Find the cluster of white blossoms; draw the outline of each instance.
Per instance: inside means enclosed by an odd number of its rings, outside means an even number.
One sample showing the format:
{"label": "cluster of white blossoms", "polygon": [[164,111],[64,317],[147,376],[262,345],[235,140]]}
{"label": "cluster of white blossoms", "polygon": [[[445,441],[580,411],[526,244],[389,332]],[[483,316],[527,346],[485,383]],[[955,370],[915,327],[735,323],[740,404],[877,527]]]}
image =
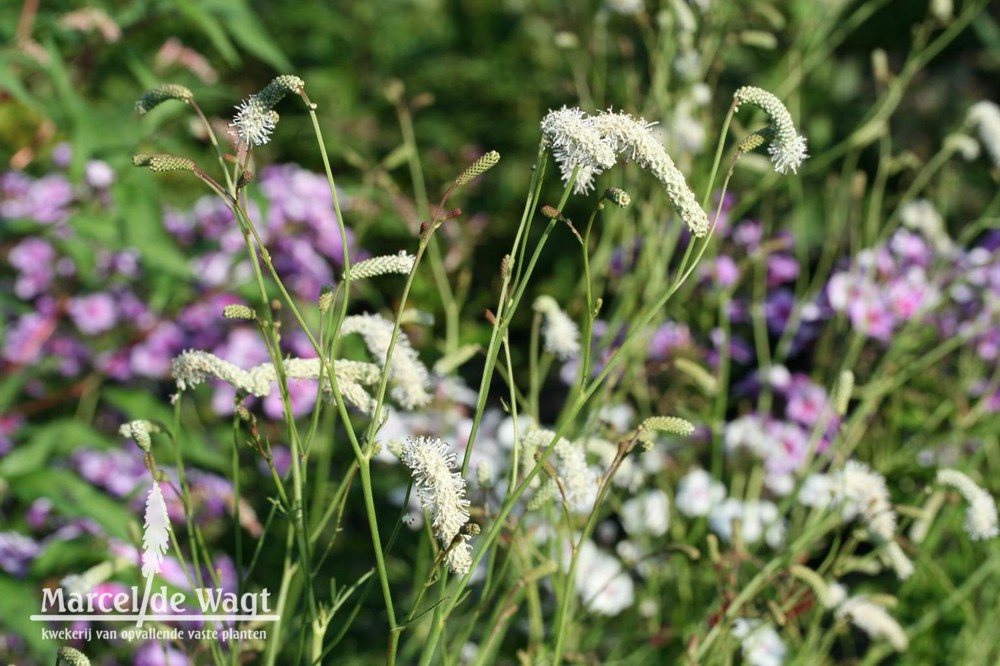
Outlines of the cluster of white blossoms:
{"label": "cluster of white blossoms", "polygon": [[[198,350],[189,350],[182,353],[172,360],[172,375],[180,392],[212,378],[216,378],[248,394],[258,397],[268,396],[277,379],[277,372],[272,362],[267,362],[246,370],[209,352]],[[375,402],[364,386],[377,386],[381,375],[379,367],[373,364],[339,359],[333,365],[338,387],[345,402],[368,415],[374,414]],[[321,374],[321,364],[319,359],[290,358],[283,361],[285,376],[290,379],[317,380]],[[332,388],[328,379],[324,377],[323,389],[332,398]],[[131,428],[128,434],[122,431],[123,435],[132,436]]]}
{"label": "cluster of white blossoms", "polygon": [[564,107],[557,111],[550,111],[541,122],[542,132],[561,170],[563,181],[568,182],[574,171],[578,169],[574,190],[578,194],[589,192],[594,186],[593,178],[615,165],[618,156],[636,163],[653,174],[663,185],[675,210],[694,236],[699,237],[707,235],[710,226],[707,215],[697,202],[694,194],[661,143],[650,130],[651,124],[641,118],[637,119],[626,113],[609,111],[590,116],[580,109]]}
{"label": "cluster of white blossoms", "polygon": [[600,615],[614,616],[631,607],[635,599],[634,584],[631,577],[616,557],[599,549],[592,541],[586,540],[581,546],[578,558],[577,569],[579,573],[574,580],[577,593],[587,610]]}
{"label": "cluster of white blossoms", "polygon": [[786,655],[787,649],[774,627],[757,619],[738,618],[733,622],[732,629],[733,636],[741,641],[741,650],[744,661],[749,666],[780,666],[783,662]]}
{"label": "cluster of white blossoms", "polygon": [[972,106],[967,113],[967,124],[977,130],[980,141],[989,155],[994,166],[1000,168],[1000,107],[989,101],[981,101]]}
{"label": "cluster of white blossoms", "polygon": [[681,514],[688,517],[702,517],[708,515],[713,506],[720,504],[725,498],[727,493],[725,487],[721,482],[714,480],[706,470],[699,468],[695,468],[690,471],[679,481],[675,497],[675,505]]}
{"label": "cluster of white blossoms", "polygon": [[886,484],[885,478],[860,461],[848,460],[843,469],[826,474],[813,474],[806,478],[799,492],[798,499],[803,505],[821,508],[839,508],[845,521],[860,519],[865,525],[875,541],[883,546],[880,555],[885,562],[894,569],[898,578],[905,581],[914,571],[913,564],[895,540],[897,519]]}
{"label": "cluster of white blossoms", "polygon": [[416,256],[410,255],[401,250],[398,254],[374,257],[360,262],[352,266],[349,272],[350,280],[359,280],[389,274],[396,274],[407,275],[412,271]]}
{"label": "cluster of white blossoms", "polygon": [[471,566],[471,553],[470,534],[463,530],[470,518],[469,509],[470,503],[465,497],[466,481],[456,469],[457,463],[455,454],[449,451],[448,446],[439,438],[422,437],[408,440],[402,445],[401,460],[411,471],[421,504],[431,518],[433,530],[442,548],[446,550],[445,562],[453,573],[467,574]]}
{"label": "cluster of white blossoms", "polygon": [[744,103],[756,106],[765,111],[769,118],[769,126],[757,134],[768,142],[768,152],[776,173],[784,174],[791,170],[794,174],[807,157],[805,137],[798,134],[791,116],[784,104],[773,94],[760,88],[749,86],[738,88],[734,95],[734,101],[737,109]]}
{"label": "cluster of white blossoms", "polygon": [[[561,498],[563,494],[570,510],[579,514],[586,514],[592,509],[596,496],[598,483],[597,474],[587,465],[584,447],[560,437],[555,445],[553,454],[549,460],[551,464],[550,470],[554,471],[556,478],[549,477],[536,492],[531,503],[531,508],[537,508],[553,498]],[[535,456],[551,444],[556,436],[555,432],[545,429],[533,429],[526,433],[521,440],[522,469],[526,475],[536,464]],[[539,478],[546,478],[546,474],[541,474]]]}
{"label": "cluster of white blossoms", "polygon": [[236,107],[238,111],[230,127],[230,134],[236,136],[240,143],[249,147],[267,144],[278,120],[278,115],[272,108],[288,93],[301,94],[305,85],[301,78],[291,75],[284,75],[275,78],[263,89],[242,102]]}
{"label": "cluster of white blossoms", "polygon": [[[425,405],[432,399],[429,392],[430,378],[428,370],[420,361],[408,338],[400,331],[389,366],[389,377],[394,383],[391,394],[400,405],[409,410]],[[341,327],[341,334],[359,334],[364,340],[369,352],[379,365],[384,366],[394,329],[394,322],[373,313],[346,317]]]}
{"label": "cluster of white blossoms", "polygon": [[533,309],[543,315],[543,327],[542,332],[545,350],[561,360],[567,360],[578,357],[580,353],[580,331],[576,324],[559,306],[555,299],[543,294],[534,300]]}
{"label": "cluster of white blossoms", "polygon": [[753,500],[741,501],[734,498],[730,498],[712,507],[708,515],[709,525],[713,532],[726,542],[732,542],[734,537],[733,528],[737,521],[740,528],[739,536],[742,542],[750,547],[763,539],[768,546],[775,549],[781,547],[784,543],[787,531],[784,521],[780,516],[776,504],[767,500]]}
{"label": "cluster of white blossoms", "polygon": [[620,511],[620,516],[623,528],[628,535],[632,537],[643,535],[658,537],[665,535],[670,525],[670,504],[668,495],[661,489],[653,489],[625,501]]}
{"label": "cluster of white blossoms", "polygon": [[997,537],[1000,532],[998,528],[998,515],[997,508],[994,498],[985,490],[980,487],[966,475],[954,469],[943,469],[938,471],[936,479],[938,483],[955,488],[963,497],[969,505],[966,513],[965,530],[973,540],[983,540]]}
{"label": "cluster of white blossoms", "polygon": [[873,638],[887,640],[894,649],[901,652],[908,648],[908,639],[904,630],[894,618],[881,606],[864,596],[855,596],[844,601],[836,608],[835,616],[846,619]]}
{"label": "cluster of white blossoms", "polygon": [[848,460],[843,469],[826,474],[813,474],[806,478],[798,495],[799,501],[804,505],[820,508],[839,507],[845,520],[852,520],[859,516],[873,535],[886,542],[893,540],[896,529],[896,517],[886,485],[885,478],[860,461]]}
{"label": "cluster of white blossoms", "polygon": [[931,242],[940,254],[951,255],[954,251],[954,244],[948,235],[941,214],[937,211],[932,203],[925,199],[917,199],[903,204],[899,211],[900,220],[904,226],[918,232]]}

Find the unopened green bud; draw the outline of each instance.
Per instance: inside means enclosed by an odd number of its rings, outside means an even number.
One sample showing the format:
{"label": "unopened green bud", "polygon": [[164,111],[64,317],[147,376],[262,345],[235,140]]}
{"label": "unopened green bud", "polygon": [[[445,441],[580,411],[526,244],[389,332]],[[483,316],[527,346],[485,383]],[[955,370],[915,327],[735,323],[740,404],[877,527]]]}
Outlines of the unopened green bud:
{"label": "unopened green bud", "polygon": [[680,436],[687,437],[693,435],[695,431],[695,426],[691,423],[683,418],[670,416],[655,416],[645,419],[640,426],[640,430],[645,431],[657,431]]}
{"label": "unopened green bud", "polygon": [[144,114],[165,101],[176,100],[189,104],[193,99],[193,93],[187,88],[183,86],[175,84],[165,84],[144,93],[141,98],[137,101],[135,106],[136,110],[139,114]]}
{"label": "unopened green bud", "polygon": [[326,285],[322,287],[318,300],[318,307],[320,312],[323,313],[327,312],[332,304],[334,295],[334,291],[332,285]]}
{"label": "unopened green bud", "polygon": [[834,392],[836,413],[840,416],[844,416],[847,412],[853,391],[855,378],[853,372],[849,370],[845,370],[840,375],[837,381]]}
{"label": "unopened green bud", "polygon": [[179,157],[167,154],[138,154],[133,156],[132,161],[135,166],[146,167],[155,172],[182,171],[194,171],[196,167],[195,162],[188,158]]}
{"label": "unopened green bud", "polygon": [[743,139],[737,146],[737,152],[740,154],[749,153],[766,144],[769,140],[767,130],[760,130],[752,133]]}
{"label": "unopened green bud", "polygon": [[292,75],[282,75],[274,79],[264,88],[253,97],[266,109],[270,109],[288,94],[294,94],[299,95],[303,92],[305,84],[303,80],[296,76]]}
{"label": "unopened green bud", "polygon": [[494,150],[483,155],[462,173],[456,180],[456,185],[462,187],[478,176],[486,172],[498,163],[501,154]]}
{"label": "unopened green bud", "polygon": [[631,202],[631,199],[627,192],[619,188],[610,188],[605,191],[603,197],[622,209],[629,206]]}
{"label": "unopened green bud", "polygon": [[231,319],[252,320],[256,318],[254,310],[247,306],[242,304],[232,304],[224,306],[223,310],[223,317],[227,319]]}
{"label": "unopened green bud", "polygon": [[57,656],[57,666],[67,665],[70,666],[90,666],[91,663],[88,657],[81,652],[71,647],[64,646],[59,649]]}
{"label": "unopened green bud", "polygon": [[134,420],[121,425],[118,432],[124,437],[130,438],[134,440],[141,450],[147,453],[151,452],[151,440],[150,433],[157,433],[161,431],[157,425],[151,422],[144,420]]}

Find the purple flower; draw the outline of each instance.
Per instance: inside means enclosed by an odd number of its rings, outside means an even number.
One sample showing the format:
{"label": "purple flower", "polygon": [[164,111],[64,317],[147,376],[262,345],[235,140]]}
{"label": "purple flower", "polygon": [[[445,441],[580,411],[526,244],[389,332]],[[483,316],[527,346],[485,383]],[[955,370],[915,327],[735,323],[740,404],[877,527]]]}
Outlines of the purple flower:
{"label": "purple flower", "polygon": [[907,321],[914,318],[920,311],[932,306],[937,302],[937,290],[928,284],[924,270],[918,267],[911,267],[906,273],[891,282],[888,289],[887,298],[888,304],[893,313],[903,321]]}
{"label": "purple flower", "polygon": [[[292,462],[290,449],[286,446],[274,445],[271,451],[273,464],[279,476],[284,477],[290,468]],[[261,459],[258,464],[259,471],[266,476],[270,476],[270,470],[265,460]]]}
{"label": "purple flower", "polygon": [[893,235],[889,242],[889,246],[893,253],[910,263],[922,266],[927,266],[933,261],[934,256],[929,245],[920,235],[904,229],[899,229]]}
{"label": "purple flower", "polygon": [[719,255],[711,265],[708,272],[718,285],[723,288],[728,288],[733,286],[739,279],[740,275],[740,271],[735,261],[727,255]]}
{"label": "purple flower", "polygon": [[14,413],[10,413],[5,415],[0,415],[0,458],[13,448],[13,442],[11,436],[20,428],[24,421],[24,417],[19,414]]}
{"label": "purple flower", "polygon": [[[232,559],[226,555],[220,555],[215,558],[213,565],[214,572],[218,579],[219,587],[225,591],[232,592],[236,592],[238,588],[238,578],[236,569]],[[212,580],[212,576],[207,576],[205,580]]]}
{"label": "purple flower", "polygon": [[789,255],[780,253],[769,255],[767,262],[767,283],[768,287],[773,287],[793,281],[798,277],[800,268],[797,260],[793,257]]}
{"label": "purple flower", "polygon": [[746,220],[738,224],[733,231],[732,235],[733,241],[744,247],[748,253],[752,253],[757,250],[763,237],[763,227],[761,223],[757,221]]}
{"label": "purple flower", "polygon": [[69,216],[68,206],[72,203],[74,195],[71,184],[62,174],[52,174],[36,180],[8,178],[4,183],[13,185],[10,190],[4,187],[4,195],[14,194],[14,196],[0,200],[0,217],[29,219],[42,224],[52,224],[64,222]]}
{"label": "purple flower", "polygon": [[658,327],[654,332],[649,342],[648,355],[651,360],[660,361],[669,357],[675,349],[690,347],[692,343],[690,331],[686,324],[667,321]]}
{"label": "purple flower", "polygon": [[184,341],[183,332],[174,324],[170,322],[161,322],[142,343],[135,345],[132,349],[130,355],[130,365],[133,372],[137,375],[155,378],[166,377],[170,370],[172,358],[180,352]]}
{"label": "purple flower", "polygon": [[116,498],[124,498],[132,494],[145,481],[148,474],[137,447],[133,446],[128,450],[118,449],[107,451],[98,451],[90,449],[81,449],[72,457],[78,471],[85,480],[106,490]]}
{"label": "purple flower", "polygon": [[807,427],[813,426],[819,419],[821,414],[828,404],[826,391],[820,386],[813,383],[805,376],[799,375],[794,378],[788,389],[785,413],[787,417]]}
{"label": "purple flower", "polygon": [[108,163],[98,160],[90,160],[85,167],[85,180],[88,185],[95,189],[106,189],[114,183],[115,179],[114,171]]}
{"label": "purple flower", "polygon": [[769,443],[769,449],[765,461],[765,468],[768,472],[781,475],[798,471],[807,457],[809,438],[808,433],[796,424],[771,420],[767,425],[765,430]]}
{"label": "purple flower", "polygon": [[0,568],[16,578],[24,578],[31,564],[40,553],[42,549],[39,543],[29,537],[13,531],[0,532]]}
{"label": "purple flower", "polygon": [[230,481],[220,476],[199,470],[193,469],[188,472],[188,481],[191,488],[190,492],[197,508],[199,518],[206,520],[218,518],[231,511],[233,504],[233,487]]}
{"label": "purple flower", "polygon": [[[288,391],[293,415],[298,418],[311,412],[315,405],[318,387],[318,382],[314,380],[299,380],[293,379],[288,381]],[[275,388],[263,401],[263,411],[269,418],[279,420],[283,418],[284,412],[280,391]]]}
{"label": "purple flower", "polygon": [[72,146],[67,142],[60,142],[53,147],[51,158],[54,164],[58,167],[64,169],[68,168],[72,159]]}
{"label": "purple flower", "polygon": [[258,331],[248,326],[241,326],[230,331],[224,343],[214,350],[215,355],[244,369],[248,369],[270,360],[267,348]]}
{"label": "purple flower", "polygon": [[784,331],[790,318],[795,305],[795,299],[793,293],[787,289],[778,289],[768,295],[764,308],[765,316],[769,330],[775,333],[780,333]]}
{"label": "purple flower", "polygon": [[43,347],[56,328],[56,322],[54,316],[47,316],[39,312],[29,312],[20,317],[7,331],[3,347],[3,357],[10,362],[17,364],[28,364],[36,362],[41,356]]}
{"label": "purple flower", "polygon": [[184,654],[170,647],[165,643],[157,641],[151,641],[144,644],[136,653],[133,660],[133,666],[190,666],[190,661]]}
{"label": "purple flower", "polygon": [[48,289],[53,278],[51,267],[56,257],[56,250],[47,240],[37,237],[27,237],[11,249],[8,255],[8,261],[19,273],[15,286],[15,295],[22,300],[28,300]]}
{"label": "purple flower", "polygon": [[118,318],[114,299],[109,293],[101,292],[86,296],[70,298],[68,306],[68,314],[80,331],[86,335],[96,335],[111,329],[117,324]]}

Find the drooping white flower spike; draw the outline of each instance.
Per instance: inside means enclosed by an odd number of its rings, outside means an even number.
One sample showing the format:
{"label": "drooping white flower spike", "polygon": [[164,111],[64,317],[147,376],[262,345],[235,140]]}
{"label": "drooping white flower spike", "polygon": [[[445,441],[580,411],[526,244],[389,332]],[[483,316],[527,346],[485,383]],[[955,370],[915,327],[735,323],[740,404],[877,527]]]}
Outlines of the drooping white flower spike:
{"label": "drooping white flower spike", "polygon": [[744,103],[760,107],[769,117],[769,126],[760,134],[768,142],[768,152],[775,171],[780,174],[786,174],[789,170],[795,173],[807,157],[805,137],[798,133],[791,116],[784,104],[773,94],[760,88],[749,86],[743,86],[734,93],[734,101],[737,110]]}
{"label": "drooping white flower spike", "polygon": [[401,459],[411,471],[421,504],[431,517],[433,530],[442,548],[446,550],[445,562],[452,572],[465,575],[471,567],[471,555],[470,532],[464,529],[470,518],[469,509],[470,502],[465,498],[466,481],[456,469],[457,463],[455,454],[449,451],[448,446],[439,438],[420,437],[403,443]]}

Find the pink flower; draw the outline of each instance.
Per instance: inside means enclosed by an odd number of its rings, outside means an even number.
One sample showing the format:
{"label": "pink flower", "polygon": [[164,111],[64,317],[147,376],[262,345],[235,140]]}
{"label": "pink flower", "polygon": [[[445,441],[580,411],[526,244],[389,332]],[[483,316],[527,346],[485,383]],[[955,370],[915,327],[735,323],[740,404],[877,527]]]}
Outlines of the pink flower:
{"label": "pink flower", "polygon": [[95,335],[111,329],[118,323],[118,317],[114,299],[108,293],[100,292],[86,296],[73,298],[69,300],[68,311],[69,315],[79,330],[86,335]]}

